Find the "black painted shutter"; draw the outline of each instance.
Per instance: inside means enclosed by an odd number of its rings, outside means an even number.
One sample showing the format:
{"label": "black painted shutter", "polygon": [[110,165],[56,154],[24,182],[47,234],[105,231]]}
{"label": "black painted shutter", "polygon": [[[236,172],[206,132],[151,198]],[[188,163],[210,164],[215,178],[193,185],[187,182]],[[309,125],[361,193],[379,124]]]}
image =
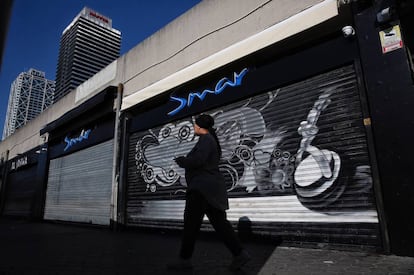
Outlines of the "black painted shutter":
{"label": "black painted shutter", "polygon": [[5,204],[3,211],[3,215],[17,216],[28,217],[32,214],[33,200],[35,195],[36,187],[36,172],[37,166],[35,165],[10,173],[8,177]]}
{"label": "black painted shutter", "polygon": [[[353,64],[311,77],[284,87],[278,87],[248,99],[215,109],[206,111],[215,117],[217,131],[223,151],[221,170],[225,176],[230,202],[229,219],[235,223],[242,217],[248,217],[256,230],[265,233],[324,239],[338,239],[342,242],[365,243],[377,243],[378,221],[372,189],[371,168],[356,76]],[[192,129],[193,117],[132,134],[130,140],[128,168],[127,215],[129,225],[168,227],[181,226],[184,203],[183,196],[185,189],[184,171],[175,165],[173,157],[187,154],[197,140]],[[316,229],[319,233],[308,231]]]}

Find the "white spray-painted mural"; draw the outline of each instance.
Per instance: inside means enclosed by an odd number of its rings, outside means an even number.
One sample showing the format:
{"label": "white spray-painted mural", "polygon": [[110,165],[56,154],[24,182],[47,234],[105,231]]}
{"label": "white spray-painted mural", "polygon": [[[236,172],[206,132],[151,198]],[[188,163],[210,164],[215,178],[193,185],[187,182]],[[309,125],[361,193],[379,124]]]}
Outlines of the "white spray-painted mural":
{"label": "white spray-painted mural", "polygon": [[[305,216],[309,214],[323,215],[314,220],[321,220],[361,221],[377,222],[377,215],[373,201],[372,178],[366,150],[353,145],[350,136],[365,144],[363,128],[354,127],[353,121],[347,121],[341,118],[349,112],[347,103],[335,103],[343,98],[343,94],[351,92],[355,93],[349,83],[355,85],[355,80],[351,78],[348,82],[321,86],[305,96],[299,95],[298,107],[289,103],[293,108],[281,110],[289,98],[288,91],[282,88],[230,105],[207,112],[215,118],[215,126],[222,148],[222,157],[220,168],[225,178],[231,205],[235,203],[240,207],[242,201],[265,201],[270,205],[275,201],[285,201],[289,197],[289,206],[302,214],[295,221],[306,220]],[[155,197],[173,200],[184,193],[186,189],[184,170],[178,167],[173,159],[178,156],[187,154],[198,140],[193,131],[194,116],[187,119],[164,125],[137,135],[135,151],[135,165],[140,184],[145,184],[144,199],[146,194],[150,200],[143,203],[148,207],[158,207]],[[353,161],[354,155],[362,155],[361,161]],[[341,131],[353,133],[341,135]],[[276,217],[276,212],[268,216]],[[287,217],[281,220],[291,220]]]}

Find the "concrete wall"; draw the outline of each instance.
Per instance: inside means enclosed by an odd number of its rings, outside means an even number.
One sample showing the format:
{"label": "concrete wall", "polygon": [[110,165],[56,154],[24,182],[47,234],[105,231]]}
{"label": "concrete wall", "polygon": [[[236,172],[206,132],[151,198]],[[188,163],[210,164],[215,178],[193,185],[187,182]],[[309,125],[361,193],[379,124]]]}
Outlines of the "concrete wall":
{"label": "concrete wall", "polygon": [[0,143],[0,157],[6,160],[7,151],[9,151],[8,159],[10,159],[18,155],[36,147],[46,142],[47,140],[47,136],[40,136],[39,131],[47,124],[55,120],[71,109],[75,107],[74,101],[75,93],[70,93],[52,106],[44,111],[39,116],[32,120],[23,127],[18,129],[14,134],[8,137]]}
{"label": "concrete wall", "polygon": [[317,0],[205,0],[151,36],[109,65],[93,77],[87,81],[18,131],[0,143],[0,156],[4,158],[9,150],[9,159],[19,154],[27,151],[47,141],[47,137],[40,137],[39,132],[45,125],[57,119],[62,115],[94,95],[109,85],[117,85],[124,82],[124,96],[129,96],[144,88],[212,55],[268,28],[323,1]]}
{"label": "concrete wall", "polygon": [[322,1],[323,0],[275,0],[271,1],[265,0],[205,0],[138,45],[119,59],[124,68],[122,79],[125,86],[124,97],[132,94],[143,88],[211,55],[253,35],[269,27]]}
{"label": "concrete wall", "polygon": [[19,129],[12,135],[8,137],[0,143],[0,156],[4,161],[7,157],[7,151],[9,151],[8,156],[8,160],[18,155],[47,142],[48,135],[40,136],[39,131],[49,123],[57,119],[67,112],[81,104],[95,95],[107,87],[111,85],[117,86],[122,80],[117,78],[117,59],[115,61],[103,69],[81,85],[44,111],[37,117],[29,122],[23,127]]}

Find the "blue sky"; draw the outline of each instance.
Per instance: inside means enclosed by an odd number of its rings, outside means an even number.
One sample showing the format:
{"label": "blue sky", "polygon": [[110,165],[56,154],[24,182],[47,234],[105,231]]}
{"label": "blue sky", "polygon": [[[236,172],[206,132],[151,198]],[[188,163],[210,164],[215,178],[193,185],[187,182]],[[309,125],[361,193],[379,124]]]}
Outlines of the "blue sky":
{"label": "blue sky", "polygon": [[0,130],[2,134],[7,108],[10,86],[19,73],[34,68],[45,72],[48,79],[55,80],[56,67],[58,57],[59,43],[62,32],[78,13],[86,6],[112,19],[112,26],[122,32],[121,51],[121,56],[127,52],[146,38],[200,2],[202,0],[162,0],[142,1],[120,0],[115,1],[105,0],[14,0],[13,10],[11,15],[5,49],[3,55],[3,62],[0,73]]}

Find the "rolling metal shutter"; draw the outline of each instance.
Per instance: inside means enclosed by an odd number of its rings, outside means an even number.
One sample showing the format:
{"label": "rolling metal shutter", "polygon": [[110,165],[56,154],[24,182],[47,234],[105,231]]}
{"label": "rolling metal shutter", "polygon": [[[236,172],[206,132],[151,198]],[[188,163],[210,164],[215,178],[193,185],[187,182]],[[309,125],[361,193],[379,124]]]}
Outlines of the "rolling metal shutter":
{"label": "rolling metal shutter", "polygon": [[49,176],[46,199],[44,218],[48,220],[56,220],[97,224],[104,225],[108,225],[110,221],[110,206],[113,158],[113,139],[105,142],[74,153],[63,157],[51,160],[49,168]]}
{"label": "rolling metal shutter", "polygon": [[[378,221],[373,192],[371,170],[357,80],[353,65],[349,65],[282,87],[271,90],[243,101],[208,111],[215,119],[217,131],[223,151],[221,170],[225,176],[230,200],[229,220],[236,222],[242,217],[247,217],[252,223],[253,230],[266,234],[282,235],[286,238],[372,245],[377,247],[379,240]],[[192,128],[192,117],[175,122],[132,134],[130,140],[128,171],[127,212],[128,224],[136,226],[177,227],[182,226],[185,186],[184,171],[174,163],[173,157],[187,154],[197,140]]]}
{"label": "rolling metal shutter", "polygon": [[17,216],[27,217],[31,215],[36,188],[36,175],[37,164],[28,168],[23,169],[9,174],[7,184],[6,197],[3,212],[4,215]]}

